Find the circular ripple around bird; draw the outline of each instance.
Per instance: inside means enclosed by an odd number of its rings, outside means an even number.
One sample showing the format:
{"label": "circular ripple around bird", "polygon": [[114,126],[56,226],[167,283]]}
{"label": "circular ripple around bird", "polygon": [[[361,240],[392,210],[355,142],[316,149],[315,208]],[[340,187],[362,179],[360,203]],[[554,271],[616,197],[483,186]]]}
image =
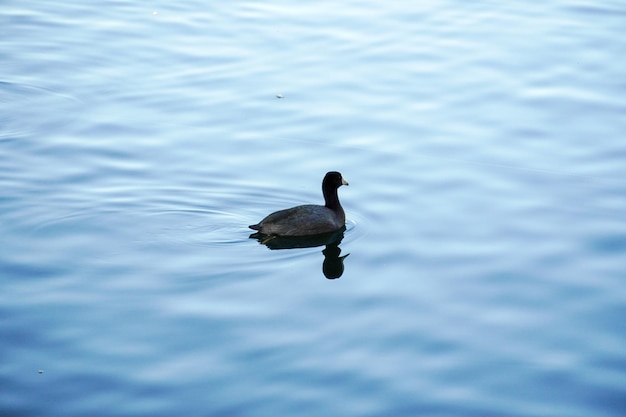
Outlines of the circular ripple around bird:
{"label": "circular ripple around bird", "polygon": [[154,219],[152,237],[160,239],[166,238],[171,242],[179,242],[202,246],[231,245],[243,243],[247,240],[248,235],[246,233],[247,228],[246,218],[237,214],[224,211],[209,209],[200,209],[196,210],[171,210],[154,213],[150,216]]}

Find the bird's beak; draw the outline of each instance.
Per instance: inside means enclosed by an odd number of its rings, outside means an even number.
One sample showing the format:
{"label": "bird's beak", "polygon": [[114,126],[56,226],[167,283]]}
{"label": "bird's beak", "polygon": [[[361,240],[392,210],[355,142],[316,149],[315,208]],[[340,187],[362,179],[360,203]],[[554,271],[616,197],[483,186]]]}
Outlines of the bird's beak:
{"label": "bird's beak", "polygon": [[349,184],[342,176],[342,185],[344,185],[348,186]]}

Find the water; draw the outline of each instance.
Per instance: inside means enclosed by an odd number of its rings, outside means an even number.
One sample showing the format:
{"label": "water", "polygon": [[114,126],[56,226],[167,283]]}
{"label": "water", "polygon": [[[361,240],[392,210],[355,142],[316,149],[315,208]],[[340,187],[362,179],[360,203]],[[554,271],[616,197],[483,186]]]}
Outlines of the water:
{"label": "water", "polygon": [[[624,3],[564,0],[538,5],[443,1],[410,5],[361,2],[291,4],[287,2],[139,2],[7,1],[0,9],[0,237],[0,411],[6,416],[245,416],[623,416],[626,411],[626,283],[626,145],[626,79],[624,75]],[[250,238],[248,226],[276,209],[321,201],[320,180],[328,170],[339,170],[351,183],[339,193],[349,219],[339,246],[272,251]],[[347,255],[333,280],[326,277],[325,261]]]}

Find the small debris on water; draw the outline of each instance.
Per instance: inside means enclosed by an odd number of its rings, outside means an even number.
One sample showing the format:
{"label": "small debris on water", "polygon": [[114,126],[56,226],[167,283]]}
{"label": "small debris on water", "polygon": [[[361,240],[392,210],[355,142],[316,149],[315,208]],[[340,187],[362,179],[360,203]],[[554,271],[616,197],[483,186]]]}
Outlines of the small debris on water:
{"label": "small debris on water", "polygon": [[44,372],[44,371],[40,369],[39,371],[38,369],[38,374],[43,374]]}
{"label": "small debris on water", "polygon": [[280,99],[284,98],[284,95],[279,93],[280,94],[276,94],[276,98]]}

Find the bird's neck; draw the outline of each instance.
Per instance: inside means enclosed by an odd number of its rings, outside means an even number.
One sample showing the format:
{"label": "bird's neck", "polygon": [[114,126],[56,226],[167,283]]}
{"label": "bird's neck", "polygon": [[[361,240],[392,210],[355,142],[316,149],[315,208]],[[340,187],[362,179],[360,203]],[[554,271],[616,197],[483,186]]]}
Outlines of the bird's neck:
{"label": "bird's neck", "polygon": [[335,210],[340,209],[341,207],[338,197],[338,193],[336,188],[332,188],[334,189],[323,189],[323,194],[325,201],[325,206],[330,209]]}

